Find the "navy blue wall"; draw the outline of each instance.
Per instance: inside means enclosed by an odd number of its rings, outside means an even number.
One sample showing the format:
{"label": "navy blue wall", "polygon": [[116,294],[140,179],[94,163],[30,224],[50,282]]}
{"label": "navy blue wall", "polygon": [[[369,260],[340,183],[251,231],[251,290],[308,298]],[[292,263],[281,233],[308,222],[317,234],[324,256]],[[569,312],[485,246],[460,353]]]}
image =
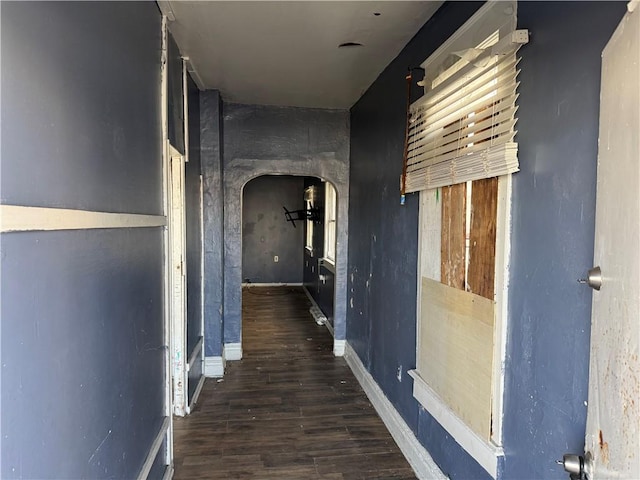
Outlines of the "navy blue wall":
{"label": "navy blue wall", "polygon": [[[419,407],[412,394],[413,384],[406,371],[415,368],[416,322],[416,291],[418,207],[418,195],[408,195],[405,206],[400,206],[399,179],[401,174],[405,129],[406,87],[405,77],[408,66],[418,66],[476,11],[482,3],[452,2],[444,5],[384,71],[351,110],[351,134],[348,293],[352,305],[347,312],[347,339],[378,384],[445,473],[454,478],[486,478],[486,472],[454,442],[426,411]],[[414,95],[421,96],[420,88],[414,84]]]}
{"label": "navy blue wall", "polygon": [[200,125],[199,92],[197,87],[189,76],[188,83],[189,141],[189,150],[188,161],[185,167],[186,238],[187,274],[187,349],[189,354],[202,334],[201,321],[201,306],[202,299],[201,290],[202,284],[201,279],[202,243],[200,175],[201,171],[200,148]]}
{"label": "navy blue wall", "polygon": [[532,31],[531,43],[522,48],[518,133],[520,172],[513,176],[513,226],[509,308],[509,327],[505,410],[506,478],[568,478],[554,462],[566,452],[583,451],[586,414],[590,330],[591,290],[575,282],[592,266],[595,204],[601,52],[625,12],[625,2],[524,2],[519,4],[518,24]]}
{"label": "navy blue wall", "polygon": [[2,158],[1,201],[8,204],[73,208],[89,210],[153,214],[161,214],[161,156],[154,157],[156,163],[150,166],[148,159],[159,147],[146,138],[139,139],[142,124],[146,135],[160,135],[158,53],[160,37],[156,7],[139,3],[113,8],[105,3],[71,5],[67,4],[2,2],[2,134]]}
{"label": "navy blue wall", "polygon": [[[519,26],[532,30],[531,42],[522,49],[518,134],[521,170],[514,178],[512,256],[511,261],[509,330],[504,427],[506,459],[501,478],[567,478],[553,462],[567,451],[582,451],[586,409],[591,291],[575,283],[591,265],[593,250],[593,226],[601,50],[622,16],[625,3],[565,2],[519,3]],[[403,373],[415,366],[415,320],[418,196],[409,194],[406,207],[399,207],[398,190],[404,134],[404,75],[408,65],[418,65],[476,11],[478,3],[451,2],[444,5],[370,87],[351,112],[351,139],[349,269],[352,306],[348,312],[348,339],[370,372],[445,473],[454,478],[488,478],[486,474],[412,398],[412,385]],[[399,369],[403,372],[401,381],[396,378]]]}
{"label": "navy blue wall", "polygon": [[[163,271],[162,228],[2,233],[1,357],[2,361],[2,478],[136,478],[164,416]],[[2,203],[162,215],[162,163],[160,107],[160,68],[161,20],[156,4],[147,2],[99,3],[13,3],[1,2],[2,91],[1,199]]]}
{"label": "navy blue wall", "polygon": [[223,198],[222,175],[222,142],[221,99],[218,91],[212,90],[200,92],[200,157],[203,182],[204,276],[205,356],[222,356],[223,281],[224,277],[223,266]]}
{"label": "navy blue wall", "polygon": [[[188,150],[188,161],[185,167],[186,238],[187,290],[187,356],[190,357],[199,339],[203,334],[202,327],[202,245],[200,176],[201,172],[200,145],[200,126],[199,91],[192,79],[188,77],[187,84],[188,102],[188,131],[189,135]],[[192,395],[197,384],[197,375],[201,370],[201,358],[197,358],[195,362],[197,367],[196,371],[191,367],[189,382],[189,400]]]}
{"label": "navy blue wall", "polygon": [[117,229],[42,233],[38,232],[3,234],[2,287],[2,478],[136,478],[161,423],[163,414],[164,389],[162,233],[160,229]]}
{"label": "navy blue wall", "polygon": [[[304,221],[296,222],[296,229],[291,223],[286,221],[283,206],[292,211],[304,208],[303,195],[304,178],[289,176],[263,176],[252,180],[246,184],[243,192],[242,273],[244,283],[248,280],[252,283],[303,283],[303,261]],[[279,256],[279,262],[274,262],[274,255]]]}

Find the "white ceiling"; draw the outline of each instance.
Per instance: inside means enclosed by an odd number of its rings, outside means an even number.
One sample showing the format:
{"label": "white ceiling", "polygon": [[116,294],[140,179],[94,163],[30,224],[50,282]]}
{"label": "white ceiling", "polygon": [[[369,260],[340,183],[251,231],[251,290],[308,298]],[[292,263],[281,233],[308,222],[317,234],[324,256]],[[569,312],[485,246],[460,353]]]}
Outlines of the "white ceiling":
{"label": "white ceiling", "polygon": [[[201,88],[220,90],[224,101],[241,103],[346,109],[352,106],[443,2],[439,1],[204,1],[158,1],[160,7],[170,20],[169,27],[183,55],[189,57],[194,78]],[[362,47],[337,48],[343,42],[360,42]]]}

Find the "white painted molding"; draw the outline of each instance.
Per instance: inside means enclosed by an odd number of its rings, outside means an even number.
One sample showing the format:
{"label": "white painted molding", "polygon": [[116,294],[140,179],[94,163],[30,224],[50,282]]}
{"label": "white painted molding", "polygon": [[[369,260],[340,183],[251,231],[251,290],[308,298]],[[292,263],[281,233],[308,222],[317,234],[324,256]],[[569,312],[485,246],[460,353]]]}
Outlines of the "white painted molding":
{"label": "white painted molding", "polygon": [[167,18],[167,20],[172,22],[175,21],[175,15],[171,6],[171,2],[169,1],[163,0],[159,0],[155,3],[157,3],[159,8],[160,9],[162,14]]}
{"label": "white painted molding", "polygon": [[284,287],[289,286],[294,287],[292,286],[299,287],[304,285],[301,283],[251,283],[253,282],[246,283],[242,282],[242,287]]}
{"label": "white painted molding", "polygon": [[199,380],[196,388],[189,404],[187,407],[187,414],[190,414],[194,407],[198,399],[204,385],[205,380],[205,376],[203,375],[202,375]]}
{"label": "white painted molding", "polygon": [[138,480],[144,480],[147,478],[150,471],[157,456],[163,441],[165,440],[167,432],[169,428],[171,420],[170,417],[164,417],[164,420],[151,446],[138,476]]}
{"label": "white painted molding", "polygon": [[[327,329],[332,336],[335,337],[334,332],[334,331],[333,327],[330,322],[326,321],[324,324]],[[344,340],[340,340],[343,342],[344,342]],[[344,353],[344,350],[343,351]]]}
{"label": "white painted molding", "polygon": [[125,228],[158,227],[166,225],[166,216],[152,215],[112,213],[69,209],[10,205],[0,205],[0,233],[31,231],[44,231],[90,229]]}
{"label": "white painted molding", "polygon": [[[167,18],[163,14],[161,28],[161,86],[159,102],[159,107],[161,115],[161,127],[162,137],[161,141],[162,161],[162,197],[163,215],[166,216],[169,209],[168,196],[169,191],[168,187],[169,183],[168,168],[169,160],[167,148],[168,144],[168,73],[167,69],[168,37]],[[165,367],[165,372],[171,372],[171,330],[170,299],[171,293],[169,283],[169,276],[172,268],[165,252],[163,266],[163,297],[164,311],[163,320],[164,332],[163,339]],[[172,374],[165,374],[165,415],[172,419],[173,402],[172,393]],[[166,437],[165,464],[171,467],[170,472],[173,473],[173,423],[170,422]],[[164,251],[169,252],[169,233],[168,228],[163,228],[162,233]]]}
{"label": "white painted molding", "polygon": [[204,376],[210,378],[218,378],[224,376],[224,369],[225,365],[224,361],[224,357],[220,356],[215,357],[205,357],[204,366]]}
{"label": "white painted molding", "polygon": [[[305,286],[302,287],[312,305],[310,312],[317,324],[320,325],[324,324],[331,335],[335,337],[333,327],[324,314],[313,297]],[[334,338],[334,345],[333,350],[334,356],[341,357],[345,355],[346,340],[337,340]],[[324,317],[324,322],[320,322],[317,320]]]}
{"label": "white painted molding", "polygon": [[497,471],[499,458],[504,456],[503,449],[478,436],[464,421],[459,418],[421,378],[416,370],[411,370],[407,373],[414,379],[413,395],[419,402],[452,437],[457,443],[489,473],[493,478],[497,478]]}
{"label": "white painted molding", "polygon": [[333,336],[334,332],[332,327],[328,321],[328,320],[315,300],[305,285],[303,289],[309,300],[312,305],[309,311],[318,325],[324,324],[332,335]]}
{"label": "white painted molding", "polygon": [[434,461],[428,452],[420,443],[413,432],[388,399],[364,366],[356,353],[350,345],[346,343],[345,359],[360,384],[374,407],[419,479],[440,480],[447,480],[447,478]]}
{"label": "white painted molding", "polygon": [[507,332],[509,306],[508,302],[511,249],[511,217],[512,195],[512,175],[506,175],[498,178],[498,193],[496,223],[496,235],[494,288],[495,311],[492,386],[491,411],[492,419],[492,442],[499,446],[503,444],[504,390],[505,385]]}
{"label": "white painted molding", "polygon": [[317,303],[311,294],[306,286],[303,286],[303,290],[308,298],[312,305],[312,307],[319,307]]}
{"label": "white painted molding", "polygon": [[242,343],[225,343],[223,349],[223,357],[225,361],[233,361],[242,359]]}
{"label": "white painted molding", "polygon": [[167,465],[165,469],[165,472],[162,478],[162,480],[171,480],[173,477],[174,470],[172,466],[168,465]]}

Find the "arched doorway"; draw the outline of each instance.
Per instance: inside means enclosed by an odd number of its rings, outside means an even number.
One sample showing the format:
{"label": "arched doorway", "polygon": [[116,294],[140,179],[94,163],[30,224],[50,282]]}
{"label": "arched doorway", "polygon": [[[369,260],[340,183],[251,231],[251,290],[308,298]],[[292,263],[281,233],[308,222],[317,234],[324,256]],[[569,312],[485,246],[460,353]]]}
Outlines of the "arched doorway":
{"label": "arched doorway", "polygon": [[225,355],[228,360],[238,359],[242,357],[242,198],[244,186],[254,178],[266,175],[286,175],[306,177],[316,177],[330,182],[335,187],[337,200],[336,244],[334,303],[334,355],[343,356],[346,343],[346,295],[347,273],[348,181],[348,164],[333,158],[316,159],[281,159],[277,160],[233,159],[225,170],[224,187],[224,326],[223,332]]}

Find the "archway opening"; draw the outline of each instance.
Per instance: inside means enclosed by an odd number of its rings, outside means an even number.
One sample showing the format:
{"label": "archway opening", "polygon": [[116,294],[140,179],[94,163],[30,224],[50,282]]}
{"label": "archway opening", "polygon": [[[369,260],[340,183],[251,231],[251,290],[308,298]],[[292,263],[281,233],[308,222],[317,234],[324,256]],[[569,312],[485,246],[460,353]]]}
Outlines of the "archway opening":
{"label": "archway opening", "polygon": [[[332,184],[316,177],[285,175],[263,175],[246,182],[242,192],[242,236],[242,280],[243,294],[262,294],[266,296],[275,293],[274,287],[285,287],[303,289],[311,303],[311,313],[318,324],[325,324],[333,334],[336,287],[336,266],[337,199],[336,190]],[[245,316],[244,299],[241,316]]]}

